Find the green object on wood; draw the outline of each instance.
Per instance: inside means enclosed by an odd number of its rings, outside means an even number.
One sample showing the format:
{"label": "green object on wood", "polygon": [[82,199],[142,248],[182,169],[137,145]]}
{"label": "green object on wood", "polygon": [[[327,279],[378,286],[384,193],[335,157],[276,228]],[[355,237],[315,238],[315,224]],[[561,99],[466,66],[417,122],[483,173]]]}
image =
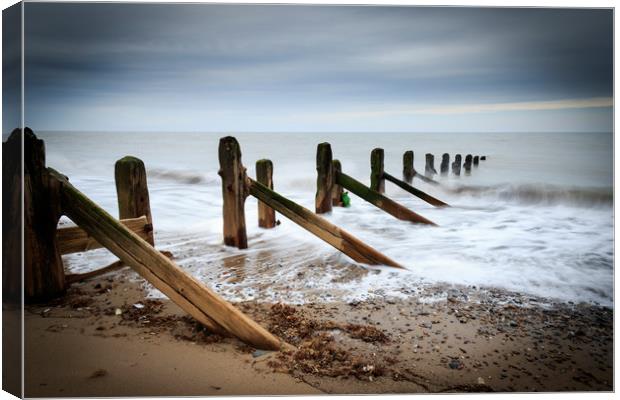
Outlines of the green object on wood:
{"label": "green object on wood", "polygon": [[342,201],[343,207],[349,207],[351,202],[350,198],[347,191],[342,194]]}

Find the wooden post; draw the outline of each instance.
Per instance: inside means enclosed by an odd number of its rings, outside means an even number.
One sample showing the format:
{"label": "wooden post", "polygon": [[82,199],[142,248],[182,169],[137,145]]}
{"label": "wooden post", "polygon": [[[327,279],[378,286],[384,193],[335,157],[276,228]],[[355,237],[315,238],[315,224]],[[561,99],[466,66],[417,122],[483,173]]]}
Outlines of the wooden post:
{"label": "wooden post", "polygon": [[74,187],[62,176],[53,170],[48,169],[58,183],[65,214],[100,243],[166,295],[174,302],[208,328],[216,332],[227,331],[250,345],[261,349],[278,350],[282,345],[278,339],[203,284],[119,222]]}
{"label": "wooden post", "polygon": [[428,153],[427,152],[426,157],[425,176],[431,176],[435,174],[437,174],[437,172],[434,167],[434,155]]}
{"label": "wooden post", "polygon": [[[342,186],[335,182],[334,183],[332,189],[332,205],[334,206],[343,207],[344,205],[342,200],[343,190]],[[338,172],[341,172],[341,164],[339,160],[333,160],[332,163],[334,177]]]}
{"label": "wooden post", "polygon": [[401,181],[387,173],[384,173],[384,178],[389,181],[395,184],[404,190],[434,206],[439,207],[447,207],[448,204],[418,189],[413,187],[405,182]]}
{"label": "wooden post", "polygon": [[[3,157],[2,162],[2,182],[3,192],[2,207],[3,211],[2,224],[2,266],[3,302],[22,308],[22,241],[23,237],[22,230],[22,212],[23,208],[22,199],[23,188],[22,169],[22,129],[15,129],[11,134],[8,139],[2,146]],[[21,324],[15,325],[15,329],[21,328]],[[22,337],[21,330],[18,336]],[[21,352],[19,359],[21,361]]]}
{"label": "wooden post", "polygon": [[[138,218],[142,216],[146,216],[148,224],[153,224],[152,218],[145,166],[142,160],[132,156],[126,156],[115,163],[115,177],[117,194],[119,211],[119,219],[125,219]],[[153,229],[148,232],[149,236],[147,240],[151,245],[154,245]]]}
{"label": "wooden post", "polygon": [[440,167],[440,171],[441,175],[447,175],[449,171],[450,160],[449,155],[448,153],[444,153],[442,156],[442,161]]}
{"label": "wooden post", "polygon": [[[56,181],[50,178],[45,165],[45,149],[44,142],[36,137],[32,130],[25,128],[23,132],[24,154],[24,241],[23,245],[24,257],[24,297],[27,302],[46,300],[64,293],[66,287],[64,270],[56,236],[57,224],[62,212],[59,188]],[[14,131],[8,142],[21,141],[21,135]],[[8,147],[13,147],[14,143],[9,143]]]}
{"label": "wooden post", "polygon": [[461,171],[462,159],[462,158],[461,154],[456,154],[455,157],[455,159],[452,165],[452,170],[453,174],[459,176]]}
{"label": "wooden post", "polygon": [[472,162],[472,156],[473,155],[470,154],[466,155],[464,165],[463,163],[463,167],[464,169],[466,174],[468,174],[471,172]]}
{"label": "wooden post", "polygon": [[332,151],[329,143],[320,143],[317,147],[316,163],[317,177],[317,191],[315,197],[315,210],[318,215],[332,211],[332,190],[334,181],[333,176]]}
{"label": "wooden post", "polygon": [[379,193],[385,193],[385,182],[383,177],[384,169],[384,150],[380,148],[376,148],[372,150],[370,160],[371,164],[370,187],[373,190]]}
{"label": "wooden post", "polygon": [[411,185],[415,173],[414,168],[414,151],[406,151],[403,155],[403,180]]}
{"label": "wooden post", "polygon": [[[266,159],[261,159],[256,162],[256,171],[257,181],[269,188],[273,190],[273,165],[271,161]],[[271,207],[260,201],[258,201],[258,223],[259,227],[270,229],[275,227],[276,225],[275,211]]]}
{"label": "wooden post", "polygon": [[479,164],[479,156],[477,155],[473,157],[473,165],[477,167]]}
{"label": "wooden post", "polygon": [[311,233],[328,243],[354,260],[354,261],[371,265],[384,265],[401,268],[402,266],[361,241],[345,231],[332,224],[325,219],[313,213],[309,210],[277,193],[272,190],[248,177],[248,185],[250,193],[259,200],[265,202],[277,211]]}
{"label": "wooden post", "polygon": [[247,238],[244,208],[245,200],[248,194],[245,186],[246,170],[242,164],[240,147],[238,141],[233,137],[229,136],[220,139],[218,152],[219,156],[220,170],[218,172],[222,179],[223,209],[223,225],[224,243],[229,246],[233,246],[243,249],[247,248]]}
{"label": "wooden post", "polygon": [[485,161],[486,160],[486,156],[481,156],[480,159],[481,161]]}
{"label": "wooden post", "polygon": [[373,190],[351,177],[341,172],[336,175],[336,182],[353,193],[398,219],[412,222],[432,225],[436,225],[436,224],[399,204],[379,193]]}

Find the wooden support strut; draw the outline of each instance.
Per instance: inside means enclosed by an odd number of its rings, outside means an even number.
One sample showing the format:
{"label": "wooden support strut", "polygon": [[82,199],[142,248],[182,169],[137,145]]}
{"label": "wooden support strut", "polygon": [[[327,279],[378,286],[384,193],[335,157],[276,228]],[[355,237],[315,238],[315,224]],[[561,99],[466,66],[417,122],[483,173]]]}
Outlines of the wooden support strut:
{"label": "wooden support strut", "polygon": [[401,220],[432,225],[436,225],[435,223],[406,208],[392,200],[377,192],[372,190],[360,182],[349,176],[341,172],[336,174],[336,182],[353,193],[372,204],[393,216]]}
{"label": "wooden support strut", "polygon": [[364,243],[352,235],[298,204],[290,200],[261,184],[247,177],[247,186],[251,195],[270,206],[278,212],[308,231],[334,247],[354,260],[354,261],[371,265],[385,265],[399,268],[403,268],[401,265]]}
{"label": "wooden support strut", "polygon": [[421,199],[434,206],[439,207],[448,207],[448,204],[406,183],[385,172],[384,173],[384,178],[400,187],[400,188]]}
{"label": "wooden support strut", "polygon": [[[59,250],[62,255],[96,249],[103,247],[96,240],[88,235],[88,233],[78,226],[66,227],[57,229],[57,237]],[[122,224],[148,242],[152,231],[152,225],[148,223],[146,215],[138,218],[127,219],[119,220]]]}
{"label": "wooden support strut", "polygon": [[[269,188],[273,190],[273,165],[271,161],[266,159],[261,159],[256,162],[256,171],[257,181]],[[258,226],[267,229],[274,228],[276,225],[275,211],[265,203],[258,201]]]}
{"label": "wooden support strut", "polygon": [[65,177],[48,167],[49,174],[58,184],[64,213],[100,243],[141,275],[187,312],[208,328],[216,332],[227,331],[250,345],[261,349],[278,350],[282,345],[278,339],[208,288],[158,251],[132,231],[128,229],[70,184]]}

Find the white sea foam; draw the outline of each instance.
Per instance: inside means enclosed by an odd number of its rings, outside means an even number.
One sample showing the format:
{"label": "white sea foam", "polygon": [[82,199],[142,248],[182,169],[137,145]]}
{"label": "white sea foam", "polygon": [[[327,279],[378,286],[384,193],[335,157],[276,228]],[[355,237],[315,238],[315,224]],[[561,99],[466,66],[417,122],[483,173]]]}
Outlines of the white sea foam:
{"label": "white sea foam", "polygon": [[[437,178],[443,184],[437,188],[415,179],[414,185],[448,202],[453,207],[437,210],[386,181],[387,195],[438,224],[439,228],[415,225],[395,219],[352,195],[352,208],[338,208],[325,217],[405,266],[406,272],[378,267],[360,267],[328,245],[279,215],[282,224],[270,231],[257,228],[257,201],[249,197],[245,205],[250,249],[243,251],[222,246],[222,205],[217,156],[218,134],[133,134],[49,133],[41,135],[47,142],[48,164],[64,172],[79,189],[117,216],[113,177],[114,161],[130,153],[145,160],[158,246],[175,252],[178,263],[229,299],[295,302],[362,299],[371,296],[407,296],[421,286],[443,283],[496,287],[566,301],[589,301],[613,305],[613,243],[612,134],[245,134],[237,134],[249,175],[254,177],[254,161],[269,157],[274,163],[275,190],[310,209],[314,207],[316,144],[328,140],[344,171],[366,183],[369,179],[369,154],[373,147],[385,148],[385,170],[397,177],[401,176],[403,151],[414,149],[416,170],[423,171],[424,152],[434,152],[438,168],[442,153],[488,155],[469,176]],[[115,260],[105,249],[66,257],[69,268],[75,271],[88,270]]]}

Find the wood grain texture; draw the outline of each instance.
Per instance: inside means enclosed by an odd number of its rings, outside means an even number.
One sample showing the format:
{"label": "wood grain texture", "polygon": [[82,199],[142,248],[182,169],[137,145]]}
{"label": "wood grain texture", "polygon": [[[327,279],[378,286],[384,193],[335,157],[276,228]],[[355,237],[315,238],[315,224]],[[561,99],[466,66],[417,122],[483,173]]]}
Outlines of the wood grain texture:
{"label": "wood grain texture", "polygon": [[[57,238],[59,248],[61,255],[91,250],[104,247],[99,243],[85,231],[77,225],[73,227],[65,227],[57,229]],[[147,242],[151,236],[152,227],[148,222],[146,215],[138,218],[124,219],[119,221],[129,229],[136,233]]]}
{"label": "wood grain texture", "polygon": [[243,250],[248,247],[244,207],[247,194],[245,185],[246,169],[242,163],[240,145],[234,137],[228,136],[220,139],[218,151],[220,167],[219,174],[222,180],[223,210],[223,227],[224,243],[229,246],[233,246]]}
{"label": "wood grain texture", "polygon": [[[119,160],[115,164],[115,179],[119,211],[119,217],[121,220],[141,217],[146,216],[148,223],[152,225],[152,219],[148,187],[145,166],[142,160],[132,156],[126,156]],[[147,242],[154,246],[153,228],[148,233]]]}

